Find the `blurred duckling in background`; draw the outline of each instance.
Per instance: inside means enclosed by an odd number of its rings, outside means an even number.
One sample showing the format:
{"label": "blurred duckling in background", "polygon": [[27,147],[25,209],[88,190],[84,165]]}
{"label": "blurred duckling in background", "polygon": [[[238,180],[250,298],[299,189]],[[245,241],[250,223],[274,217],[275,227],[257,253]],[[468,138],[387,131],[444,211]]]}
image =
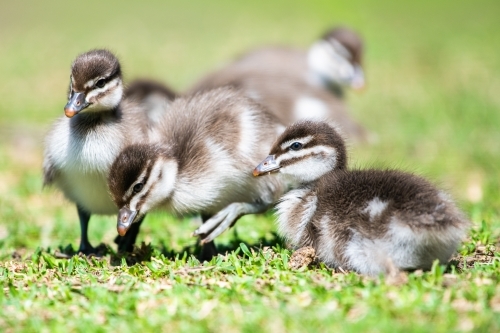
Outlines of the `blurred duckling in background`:
{"label": "blurred duckling in background", "polygon": [[150,140],[159,139],[159,137],[153,137],[157,133],[154,129],[156,123],[157,124],[164,115],[166,110],[170,104],[177,96],[175,92],[164,84],[157,81],[146,78],[139,79],[136,79],[127,85],[124,94],[126,101],[132,101],[138,104],[143,111],[146,112],[147,118],[146,125],[149,130]]}
{"label": "blurred duckling in background", "polygon": [[369,141],[369,133],[351,117],[344,99],[345,88],[349,87],[359,89],[364,87],[365,81],[362,67],[363,41],[357,33],[345,27],[337,27],[328,31],[306,51],[289,47],[271,46],[249,52],[225,67],[210,74],[198,82],[190,89],[190,93],[227,85],[240,89],[248,96],[254,99],[276,115],[281,122],[288,125],[296,121],[306,119],[327,120],[337,125],[350,140],[361,142]]}
{"label": "blurred duckling in background", "polygon": [[137,144],[128,146],[118,155],[111,168],[108,181],[113,200],[120,210],[117,225],[118,234],[125,235],[131,227],[153,208],[177,214],[201,213],[204,223],[194,234],[201,237],[202,247],[201,259],[210,259],[217,252],[212,240],[234,224],[238,218],[246,214],[265,212],[284,192],[284,186],[279,179],[253,179],[251,170],[265,152],[269,151],[272,143],[284,129],[277,119],[256,103],[230,88],[225,87],[174,100],[166,116],[161,119],[162,140],[154,144]]}
{"label": "blurred duckling in background", "polygon": [[455,251],[466,233],[470,223],[449,197],[422,178],[411,174],[393,170],[347,170],[347,157],[343,139],[330,125],[324,122],[303,121],[289,126],[274,144],[268,157],[254,169],[254,175],[259,176],[278,171],[278,177],[291,178],[302,185],[284,195],[277,206],[278,230],[294,248],[313,247],[320,261],[330,266],[353,270],[359,273],[371,276],[389,272],[392,266],[401,270],[430,269],[434,260],[446,263]]}
{"label": "blurred duckling in background", "polygon": [[[109,194],[106,181],[110,166],[122,148],[135,142],[148,141],[149,136],[154,136],[154,123],[158,117],[157,112],[147,113],[152,108],[147,99],[151,96],[162,96],[156,100],[163,100],[162,105],[173,98],[174,94],[170,89],[152,81],[137,81],[124,91],[120,62],[111,52],[101,49],[87,52],[77,56],[72,65],[68,101],[64,109],[66,117],[58,119],[47,136],[44,157],[44,185],[54,185],[61,190],[68,199],[76,204],[81,228],[81,239],[78,251],[85,254],[91,254],[96,252],[88,240],[88,224],[92,214],[105,215],[116,214],[118,211]],[[131,250],[138,232],[138,223],[136,230],[129,235],[127,239],[118,239],[119,250]]]}

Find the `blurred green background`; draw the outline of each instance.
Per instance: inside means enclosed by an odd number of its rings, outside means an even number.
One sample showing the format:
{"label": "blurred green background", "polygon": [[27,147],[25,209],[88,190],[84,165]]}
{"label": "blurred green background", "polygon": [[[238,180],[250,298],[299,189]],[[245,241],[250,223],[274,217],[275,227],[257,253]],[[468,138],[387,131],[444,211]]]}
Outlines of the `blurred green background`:
{"label": "blurred green background", "polygon": [[[14,249],[77,244],[79,234],[76,211],[57,191],[42,189],[41,172],[43,138],[52,122],[63,115],[71,63],[77,54],[96,47],[105,47],[117,53],[122,63],[126,79],[149,76],[163,81],[182,92],[204,74],[251,48],[269,44],[283,44],[306,48],[331,25],[342,24],[352,27],[364,37],[366,44],[365,64],[368,87],[364,93],[349,93],[347,98],[354,116],[364,125],[378,135],[378,142],[369,146],[351,147],[351,166],[397,167],[424,175],[452,194],[475,222],[486,221],[496,235],[499,226],[500,196],[499,192],[500,134],[500,2],[496,0],[462,1],[420,1],[416,2],[355,0],[346,2],[328,1],[91,1],[79,2],[46,0],[42,1],[1,1],[0,8],[0,244],[4,256]],[[141,239],[179,249],[195,242],[188,235],[195,226],[193,222],[176,223],[176,219],[156,215],[146,221]],[[250,243],[271,235],[274,227],[270,215],[266,217],[246,217],[236,228]],[[91,240],[96,245],[100,240],[110,243],[115,234],[113,217],[95,217],[91,222]],[[225,243],[235,235],[228,231],[220,241]]]}
{"label": "blurred green background", "polygon": [[[132,1],[0,1],[0,278],[2,282],[0,324],[7,332],[130,331],[240,332],[334,331],[385,332],[392,331],[439,332],[471,330],[498,331],[500,304],[498,265],[500,225],[500,0],[344,1]],[[350,147],[350,165],[356,167],[394,167],[422,174],[452,194],[476,226],[461,253],[474,257],[485,244],[497,244],[496,265],[492,258],[460,273],[447,274],[438,266],[426,274],[410,274],[408,285],[392,286],[352,274],[344,275],[319,267],[297,273],[286,268],[287,251],[279,255],[260,252],[253,257],[234,253],[209,264],[218,269],[204,271],[197,261],[170,261],[158,255],[143,265],[115,267],[106,262],[77,258],[57,261],[47,254],[30,256],[39,247],[54,249],[72,244],[76,249],[80,234],[76,210],[58,191],[42,188],[43,139],[55,118],[63,116],[72,61],[79,53],[102,46],[118,53],[127,80],[147,76],[164,81],[180,92],[186,89],[201,76],[251,48],[275,43],[307,48],[326,29],[335,24],[351,26],[364,37],[366,44],[365,66],[368,86],[365,92],[346,95],[354,117],[378,136],[376,144]],[[196,240],[189,235],[198,225],[188,217],[182,219],[153,213],[144,222],[139,240],[149,242],[156,249],[177,253],[186,247],[192,250]],[[235,249],[242,240],[250,246],[276,240],[272,213],[261,216],[246,216],[216,241],[221,249]],[[101,241],[114,246],[115,217],[92,217],[89,237],[94,246]]]}

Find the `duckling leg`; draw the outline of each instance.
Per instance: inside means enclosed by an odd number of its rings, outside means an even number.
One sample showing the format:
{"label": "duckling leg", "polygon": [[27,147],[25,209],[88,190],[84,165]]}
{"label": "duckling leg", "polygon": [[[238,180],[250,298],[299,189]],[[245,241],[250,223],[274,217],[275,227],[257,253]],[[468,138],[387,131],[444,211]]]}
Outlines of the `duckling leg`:
{"label": "duckling leg", "polygon": [[[214,242],[210,241],[211,242],[202,243],[202,246],[201,251],[199,257],[200,261],[209,261],[215,256],[218,254],[217,249]],[[202,215],[202,220],[204,224],[206,221],[210,220],[211,216],[206,215]]]}
{"label": "duckling leg", "polygon": [[91,215],[91,214],[82,209],[81,207],[77,205],[77,210],[79,218],[80,223],[81,233],[80,245],[78,251],[80,253],[87,255],[91,254],[96,253],[96,249],[91,245],[88,239],[88,226]]}
{"label": "duckling leg", "polygon": [[141,217],[137,222],[132,223],[129,229],[125,235],[126,236],[118,236],[115,238],[115,242],[118,246],[118,251],[121,252],[131,252],[133,251],[133,247],[136,241],[140,228],[141,225],[145,217]]}
{"label": "duckling leg", "polygon": [[201,243],[204,244],[210,242],[235,223],[241,216],[249,214],[262,213],[266,211],[268,207],[268,205],[260,201],[255,203],[233,203],[224,208],[196,230],[193,234],[193,236],[198,236],[202,237]]}

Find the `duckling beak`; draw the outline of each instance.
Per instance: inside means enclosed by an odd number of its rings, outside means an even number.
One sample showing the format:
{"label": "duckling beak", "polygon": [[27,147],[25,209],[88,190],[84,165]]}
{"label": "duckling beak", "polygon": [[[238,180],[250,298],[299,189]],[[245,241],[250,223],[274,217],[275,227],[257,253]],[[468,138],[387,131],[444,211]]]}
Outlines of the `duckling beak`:
{"label": "duckling beak", "polygon": [[64,108],[65,114],[68,118],[72,118],[74,116],[82,110],[86,108],[89,104],[85,99],[85,93],[73,92],[73,94]]}
{"label": "duckling beak", "polygon": [[270,155],[265,159],[258,165],[257,165],[253,171],[253,174],[255,177],[264,175],[271,172],[276,171],[280,169],[280,167],[275,159],[275,155]]}
{"label": "duckling beak", "polygon": [[350,85],[352,89],[357,90],[363,90],[365,86],[365,81],[364,74],[363,70],[360,65],[355,65],[354,68],[354,74],[351,80]]}
{"label": "duckling beak", "polygon": [[127,207],[122,207],[119,212],[118,216],[117,225],[117,231],[120,236],[124,236],[134,221],[134,220],[137,215],[137,211],[133,211],[131,210]]}

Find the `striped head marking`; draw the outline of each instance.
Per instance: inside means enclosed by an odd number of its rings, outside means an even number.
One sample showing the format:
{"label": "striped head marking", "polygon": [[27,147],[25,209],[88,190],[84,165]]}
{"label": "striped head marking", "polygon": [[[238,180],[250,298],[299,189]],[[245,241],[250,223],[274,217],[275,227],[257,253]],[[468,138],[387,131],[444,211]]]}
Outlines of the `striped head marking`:
{"label": "striped head marking", "polygon": [[309,67],[328,83],[349,86],[355,89],[360,89],[364,87],[365,82],[362,66],[363,46],[363,42],[361,38],[356,32],[344,27],[336,27],[327,31],[322,38],[318,41],[310,48],[308,56]]}
{"label": "striped head marking", "polygon": [[133,222],[137,221],[151,210],[157,207],[169,199],[173,192],[177,176],[177,162],[171,155],[168,150],[162,147],[153,145],[131,145],[123,150],[116,159],[111,167],[108,179],[108,185],[113,199],[115,203],[120,210],[117,225],[118,233],[123,236]]}
{"label": "striped head marking", "polygon": [[106,50],[92,50],[78,56],[74,61],[72,65],[68,99],[65,109],[66,116],[71,118],[80,112],[99,111],[103,111],[110,110],[118,106],[122,98],[123,92],[123,87],[120,64],[117,58],[110,52]]}
{"label": "striped head marking", "polygon": [[346,151],[344,141],[334,128],[324,122],[306,121],[300,121],[288,127],[282,134],[274,144],[268,157],[255,168],[254,175],[257,176],[272,172],[278,171],[293,178],[300,183],[306,183],[316,180],[328,172],[335,169],[346,169]]}

